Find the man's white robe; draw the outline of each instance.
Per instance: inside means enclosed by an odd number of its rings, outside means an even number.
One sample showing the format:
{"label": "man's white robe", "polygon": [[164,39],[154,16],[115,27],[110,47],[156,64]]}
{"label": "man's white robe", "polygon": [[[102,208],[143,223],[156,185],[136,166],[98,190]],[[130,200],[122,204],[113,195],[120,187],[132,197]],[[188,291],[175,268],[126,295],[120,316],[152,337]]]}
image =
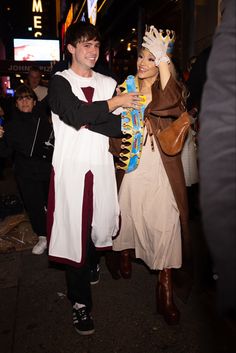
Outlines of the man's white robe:
{"label": "man's white robe", "polygon": [[[106,248],[112,246],[112,238],[116,235],[119,225],[119,210],[113,157],[109,151],[109,137],[91,131],[87,128],[83,127],[77,130],[62,121],[57,114],[52,113],[52,118],[55,137],[55,145],[52,164],[54,169],[55,205],[49,249],[49,256],[80,264],[85,255],[83,252],[86,249],[81,245],[86,243],[86,239],[82,239],[83,204],[85,188],[85,182],[86,176],[91,176],[93,181],[92,192],[92,225],[91,237],[96,248]],[[107,100],[111,98],[114,92],[117,83],[111,78],[98,73],[93,72],[92,77],[86,78],[79,76],[70,69],[56,74],[62,76],[69,81],[73,92],[81,101],[87,101],[81,87],[94,87],[93,101]]]}

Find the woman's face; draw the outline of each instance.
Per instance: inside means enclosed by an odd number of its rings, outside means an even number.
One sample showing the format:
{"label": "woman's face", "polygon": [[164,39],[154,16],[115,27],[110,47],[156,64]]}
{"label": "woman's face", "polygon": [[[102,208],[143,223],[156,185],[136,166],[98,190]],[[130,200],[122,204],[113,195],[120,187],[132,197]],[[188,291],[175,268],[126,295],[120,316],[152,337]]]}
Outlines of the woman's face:
{"label": "woman's face", "polygon": [[34,106],[36,102],[34,100],[30,95],[26,94],[23,94],[17,98],[16,103],[16,107],[22,112],[29,113],[27,112],[32,112]]}
{"label": "woman's face", "polygon": [[139,79],[144,79],[153,78],[154,80],[157,78],[158,74],[158,69],[155,65],[155,57],[148,49],[142,48],[139,53],[138,55],[137,64],[137,75]]}

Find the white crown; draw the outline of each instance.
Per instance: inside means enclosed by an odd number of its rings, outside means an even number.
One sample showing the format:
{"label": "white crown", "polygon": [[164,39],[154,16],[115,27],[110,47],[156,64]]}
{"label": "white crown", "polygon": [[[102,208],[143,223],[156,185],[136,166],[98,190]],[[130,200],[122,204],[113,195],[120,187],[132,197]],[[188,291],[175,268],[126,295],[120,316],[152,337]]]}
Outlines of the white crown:
{"label": "white crown", "polygon": [[161,38],[163,43],[164,43],[167,48],[167,54],[171,54],[173,52],[175,40],[176,39],[175,35],[175,31],[167,29],[165,30],[159,29],[159,31],[158,32]]}
{"label": "white crown", "polygon": [[[175,40],[176,39],[175,35],[175,31],[167,29],[166,30],[160,29],[158,30],[157,31],[159,36],[163,43],[167,49],[167,54],[171,54],[173,52]],[[153,32],[154,26],[150,26],[147,32],[151,32],[155,37],[155,32]]]}

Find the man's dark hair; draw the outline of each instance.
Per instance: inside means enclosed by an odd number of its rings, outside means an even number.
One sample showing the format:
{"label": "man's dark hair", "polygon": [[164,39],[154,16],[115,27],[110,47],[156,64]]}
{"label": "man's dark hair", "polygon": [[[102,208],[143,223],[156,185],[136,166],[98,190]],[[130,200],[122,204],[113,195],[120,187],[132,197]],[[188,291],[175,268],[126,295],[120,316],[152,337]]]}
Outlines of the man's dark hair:
{"label": "man's dark hair", "polygon": [[101,37],[99,32],[97,28],[93,25],[89,23],[83,22],[76,22],[78,23],[71,24],[68,28],[66,32],[66,38],[65,45],[71,44],[74,48],[78,42],[82,42],[91,40],[95,40],[101,42]]}

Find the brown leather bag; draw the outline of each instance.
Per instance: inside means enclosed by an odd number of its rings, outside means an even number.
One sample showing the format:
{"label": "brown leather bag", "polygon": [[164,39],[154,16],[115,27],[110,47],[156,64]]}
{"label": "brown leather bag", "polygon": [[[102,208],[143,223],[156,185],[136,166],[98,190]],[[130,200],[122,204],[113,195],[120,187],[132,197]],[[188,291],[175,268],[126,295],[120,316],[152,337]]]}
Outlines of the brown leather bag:
{"label": "brown leather bag", "polygon": [[157,138],[163,152],[168,155],[173,156],[181,152],[190,126],[190,117],[188,113],[187,112],[183,112],[172,124],[162,130],[157,131]]}

